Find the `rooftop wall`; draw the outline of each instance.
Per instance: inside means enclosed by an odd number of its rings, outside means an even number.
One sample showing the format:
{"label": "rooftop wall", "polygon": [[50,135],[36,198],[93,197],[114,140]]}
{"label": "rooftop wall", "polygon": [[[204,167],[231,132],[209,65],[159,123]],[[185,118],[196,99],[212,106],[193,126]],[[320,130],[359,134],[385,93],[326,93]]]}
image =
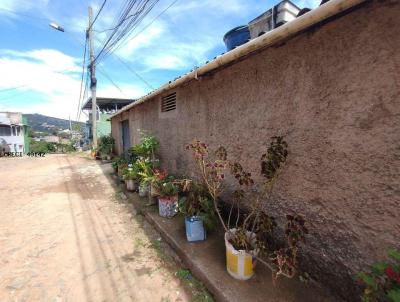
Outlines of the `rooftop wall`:
{"label": "rooftop wall", "polygon": [[288,163],[276,185],[273,202],[264,205],[267,212],[280,216],[294,211],[304,215],[310,226],[311,234],[304,252],[303,267],[316,279],[350,300],[357,296],[353,279],[355,273],[375,261],[384,259],[388,248],[400,247],[400,83],[400,38],[398,34],[400,9],[399,1],[370,1],[350,13],[308,31],[275,47],[271,47],[197,81],[193,81],[177,89],[177,110],[168,114],[160,112],[160,97],[155,98],[117,116],[112,119],[112,132],[120,152],[120,121],[129,118],[132,144],[139,141],[137,129],[151,130],[161,140],[161,157],[165,166],[173,172],[191,175],[194,170],[190,154],[183,147],[194,138],[205,140],[213,147],[226,146],[232,158],[241,161],[246,169],[258,173],[260,156],[272,135],[285,134],[290,150]]}

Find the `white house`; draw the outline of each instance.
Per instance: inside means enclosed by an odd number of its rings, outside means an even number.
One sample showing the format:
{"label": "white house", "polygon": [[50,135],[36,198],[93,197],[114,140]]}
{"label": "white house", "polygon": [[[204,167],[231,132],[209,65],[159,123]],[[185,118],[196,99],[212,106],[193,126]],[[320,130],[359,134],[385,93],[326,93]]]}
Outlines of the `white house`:
{"label": "white house", "polygon": [[21,113],[7,112],[0,112],[0,144],[3,146],[8,145],[9,149],[9,152],[27,152],[26,147],[25,136],[26,126],[23,122],[23,117]]}

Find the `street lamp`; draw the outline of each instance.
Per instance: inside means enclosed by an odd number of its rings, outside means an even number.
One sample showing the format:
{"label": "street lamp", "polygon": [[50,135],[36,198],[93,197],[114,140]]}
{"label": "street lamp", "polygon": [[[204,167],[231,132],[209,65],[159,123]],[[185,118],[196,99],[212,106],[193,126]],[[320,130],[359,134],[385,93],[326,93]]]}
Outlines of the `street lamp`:
{"label": "street lamp", "polygon": [[66,31],[62,28],[62,27],[57,24],[53,22],[49,24],[49,26],[59,31],[64,32]]}

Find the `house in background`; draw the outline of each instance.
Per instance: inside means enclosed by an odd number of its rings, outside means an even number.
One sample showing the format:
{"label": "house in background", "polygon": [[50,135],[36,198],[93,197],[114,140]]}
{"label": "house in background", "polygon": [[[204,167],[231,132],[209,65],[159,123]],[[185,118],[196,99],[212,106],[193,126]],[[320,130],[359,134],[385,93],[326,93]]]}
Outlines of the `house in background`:
{"label": "house in background", "polygon": [[0,144],[2,149],[3,147],[5,152],[18,152],[29,153],[29,146],[28,127],[26,118],[21,113],[15,112],[0,112]]}
{"label": "house in background", "polygon": [[[109,120],[110,116],[125,106],[130,104],[134,102],[134,99],[110,98],[96,97],[97,107],[97,136],[98,138],[102,136],[111,134],[111,123]],[[90,97],[82,107],[82,110],[87,111],[88,120],[86,122],[84,133],[84,145],[88,146],[92,143],[92,98]]]}

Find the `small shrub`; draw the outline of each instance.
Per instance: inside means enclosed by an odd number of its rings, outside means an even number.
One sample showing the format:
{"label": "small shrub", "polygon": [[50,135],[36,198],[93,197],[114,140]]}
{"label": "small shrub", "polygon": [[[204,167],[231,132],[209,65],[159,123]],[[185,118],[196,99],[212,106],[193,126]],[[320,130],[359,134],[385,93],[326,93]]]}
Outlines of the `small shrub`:
{"label": "small shrub", "polygon": [[364,286],[364,289],[362,297],[362,301],[367,302],[383,301],[400,302],[400,252],[397,250],[391,250],[387,253],[391,261],[375,263],[371,268],[369,272],[361,272],[357,274],[357,278],[360,284]]}

